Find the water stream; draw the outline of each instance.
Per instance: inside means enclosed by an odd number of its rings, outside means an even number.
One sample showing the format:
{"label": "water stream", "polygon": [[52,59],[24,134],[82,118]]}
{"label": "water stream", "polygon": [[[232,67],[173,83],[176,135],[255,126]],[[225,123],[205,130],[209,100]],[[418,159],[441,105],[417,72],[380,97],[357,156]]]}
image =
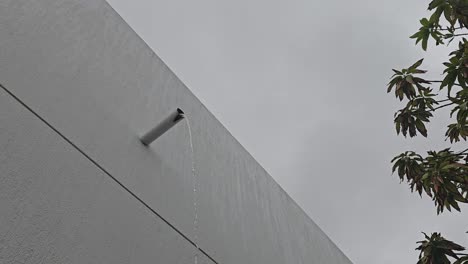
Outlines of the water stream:
{"label": "water stream", "polygon": [[190,123],[188,117],[185,118],[188,130],[191,155],[191,171],[192,175],[193,193],[194,218],[193,227],[193,241],[195,245],[196,249],[194,256],[194,264],[198,264],[199,251],[198,240],[198,186],[198,182],[195,165],[195,160],[193,142],[192,133]]}

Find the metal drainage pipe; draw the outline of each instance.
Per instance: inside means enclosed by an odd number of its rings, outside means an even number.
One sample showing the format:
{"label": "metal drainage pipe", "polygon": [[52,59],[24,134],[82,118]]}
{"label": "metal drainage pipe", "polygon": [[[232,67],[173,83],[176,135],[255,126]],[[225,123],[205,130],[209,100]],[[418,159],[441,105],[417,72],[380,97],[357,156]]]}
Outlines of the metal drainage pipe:
{"label": "metal drainage pipe", "polygon": [[156,126],[145,134],[140,138],[141,141],[146,147],[166,132],[176,124],[185,118],[184,112],[179,108],[178,108],[168,116],[161,122]]}

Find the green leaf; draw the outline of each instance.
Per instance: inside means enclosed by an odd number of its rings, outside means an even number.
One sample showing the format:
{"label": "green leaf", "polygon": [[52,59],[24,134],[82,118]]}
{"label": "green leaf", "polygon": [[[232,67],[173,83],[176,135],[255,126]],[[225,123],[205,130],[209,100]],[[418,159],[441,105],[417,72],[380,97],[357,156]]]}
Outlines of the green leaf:
{"label": "green leaf", "polygon": [[429,20],[429,23],[432,24],[438,24],[440,17],[443,11],[443,7],[438,7],[436,11],[432,14]]}
{"label": "green leaf", "polygon": [[429,173],[425,173],[425,175],[424,173],[421,179],[424,180],[428,179],[429,175]]}
{"label": "green leaf", "polygon": [[420,38],[422,36],[421,31],[419,31],[410,36],[411,39],[416,38]]}
{"label": "green leaf", "polygon": [[421,25],[426,26],[424,27],[428,27],[430,24],[428,19],[426,18],[422,18],[420,21]]}
{"label": "green leaf", "polygon": [[457,73],[454,71],[452,71],[448,73],[444,79],[441,84],[440,89],[442,89],[446,86],[448,87],[449,93],[457,77]]}
{"label": "green leaf", "polygon": [[402,72],[395,69],[392,69],[392,70],[395,74],[402,75],[403,73]]}
{"label": "green leaf", "polygon": [[431,10],[441,5],[446,1],[443,0],[433,0],[429,5],[428,9]]}
{"label": "green leaf", "polygon": [[423,62],[424,59],[421,59],[419,60],[409,67],[408,70],[409,71],[417,69]]}
{"label": "green leaf", "polygon": [[414,72],[412,73],[417,74],[422,74],[428,72],[425,70],[416,69],[412,71]]}
{"label": "green leaf", "polygon": [[427,50],[428,40],[429,36],[428,35],[424,35],[422,41],[422,48],[425,52]]}
{"label": "green leaf", "polygon": [[427,137],[427,132],[426,128],[424,124],[420,119],[416,119],[416,120],[415,124],[417,129],[421,134],[422,135],[425,137]]}
{"label": "green leaf", "polygon": [[412,84],[416,83],[413,81],[413,77],[410,75],[408,75],[408,77],[407,75],[405,79],[408,83]]}
{"label": "green leaf", "polygon": [[447,21],[453,26],[451,15],[452,11],[449,5],[444,5],[444,16]]}
{"label": "green leaf", "polygon": [[465,78],[463,76],[462,72],[459,72],[457,76],[458,83],[462,86],[462,88],[466,89],[467,87],[465,82]]}
{"label": "green leaf", "polygon": [[459,63],[459,58],[455,56],[452,57],[448,60],[454,65],[458,65]]}
{"label": "green leaf", "polygon": [[460,212],[461,211],[459,205],[458,207],[458,203],[454,200],[452,199],[448,199],[449,204],[458,211]]}

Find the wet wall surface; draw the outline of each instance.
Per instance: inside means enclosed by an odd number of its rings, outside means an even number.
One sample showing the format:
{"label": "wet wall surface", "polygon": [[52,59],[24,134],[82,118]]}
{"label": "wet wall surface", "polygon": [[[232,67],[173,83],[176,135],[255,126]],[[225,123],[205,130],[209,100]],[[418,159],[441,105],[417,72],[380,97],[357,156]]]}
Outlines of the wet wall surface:
{"label": "wet wall surface", "polygon": [[[193,263],[195,253],[200,256],[200,263],[337,263],[351,263],[346,257],[200,102],[104,0],[2,0],[0,4],[0,187],[0,262],[36,263],[40,260],[49,263]],[[192,174],[192,157],[187,123],[183,120],[147,148],[137,139],[178,107],[186,113],[192,130],[195,175]],[[198,220],[194,225],[195,213]]]}

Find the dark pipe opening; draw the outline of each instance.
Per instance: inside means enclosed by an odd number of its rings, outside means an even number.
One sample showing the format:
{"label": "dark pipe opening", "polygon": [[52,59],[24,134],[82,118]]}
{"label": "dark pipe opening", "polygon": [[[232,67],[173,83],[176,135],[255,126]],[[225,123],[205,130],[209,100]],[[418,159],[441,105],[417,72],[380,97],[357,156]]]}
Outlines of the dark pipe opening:
{"label": "dark pipe opening", "polygon": [[182,119],[184,118],[185,113],[179,108],[177,108],[178,115],[174,118],[173,122],[177,122]]}

